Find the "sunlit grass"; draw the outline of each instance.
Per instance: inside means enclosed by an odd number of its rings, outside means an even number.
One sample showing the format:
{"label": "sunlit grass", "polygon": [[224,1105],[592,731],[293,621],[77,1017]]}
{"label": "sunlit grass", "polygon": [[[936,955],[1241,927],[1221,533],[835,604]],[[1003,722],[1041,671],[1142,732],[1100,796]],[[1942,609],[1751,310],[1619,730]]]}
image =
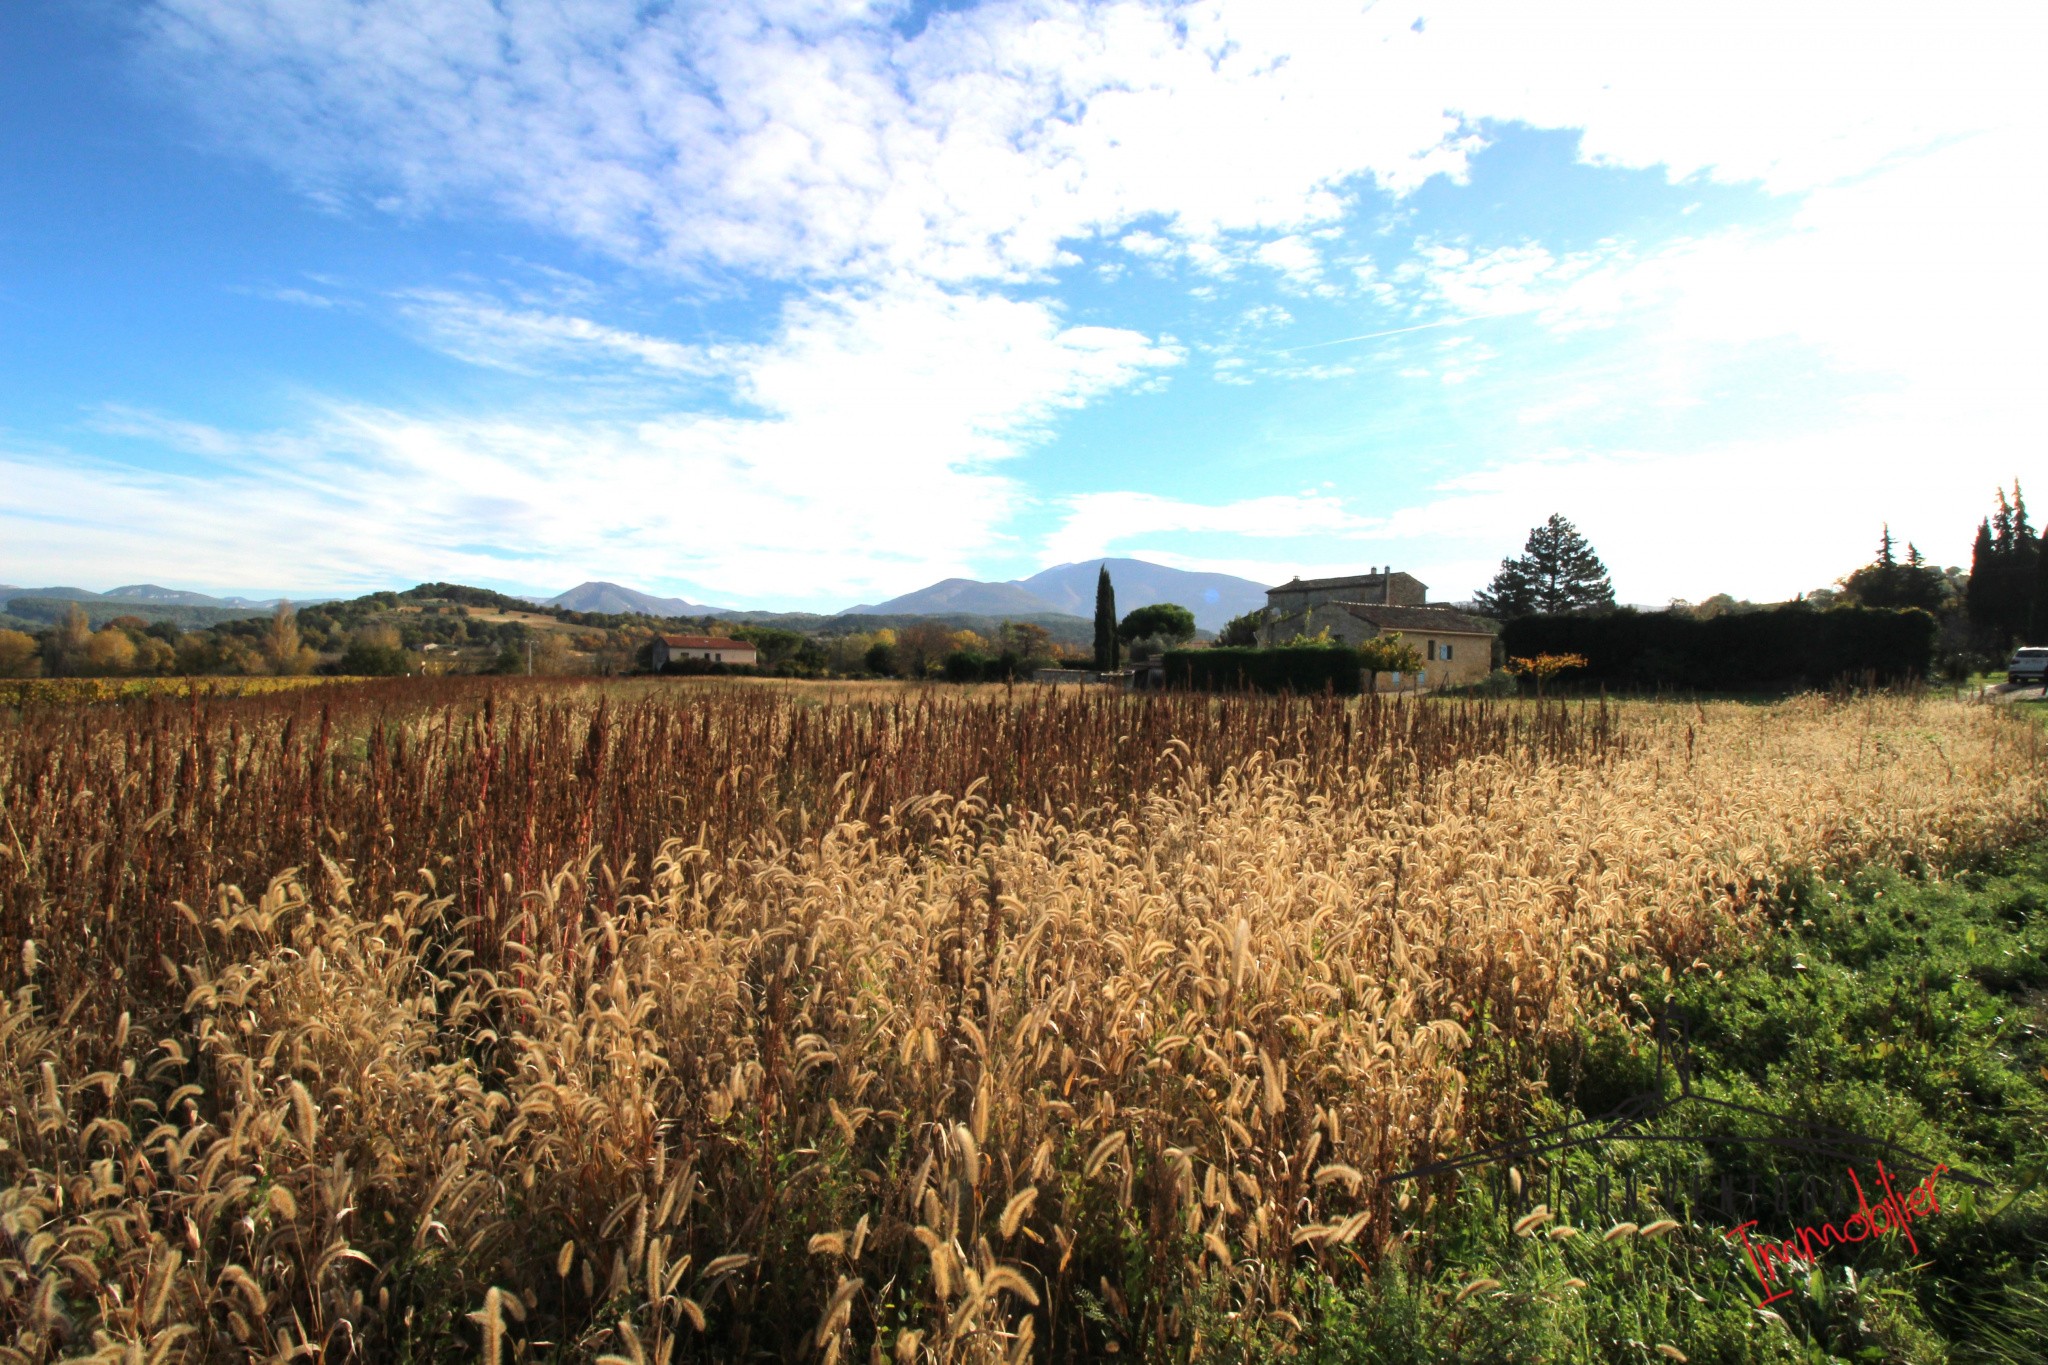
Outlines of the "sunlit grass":
{"label": "sunlit grass", "polygon": [[[1890,867],[1940,872],[2043,831],[2044,737],[2004,709],[1906,697],[1804,697],[1779,705],[1513,705],[897,689],[871,695],[752,685],[607,687],[439,680],[188,704],[31,711],[0,735],[0,908],[11,945],[0,1009],[2,1320],[14,1352],[44,1361],[94,1341],[167,1359],[271,1356],[790,1359],[1194,1358],[1343,1312],[1395,1229],[1379,1176],[1462,1147],[1523,1108],[1529,1067],[1584,1029],[1624,1028],[1642,995],[1696,979],[1764,933],[1801,887]],[[1548,1240],[1458,1308],[1528,1307],[1611,1252]],[[1440,1309],[1438,1271],[1414,1266],[1417,1322]],[[1704,1256],[1682,1237],[1657,1255]]]}

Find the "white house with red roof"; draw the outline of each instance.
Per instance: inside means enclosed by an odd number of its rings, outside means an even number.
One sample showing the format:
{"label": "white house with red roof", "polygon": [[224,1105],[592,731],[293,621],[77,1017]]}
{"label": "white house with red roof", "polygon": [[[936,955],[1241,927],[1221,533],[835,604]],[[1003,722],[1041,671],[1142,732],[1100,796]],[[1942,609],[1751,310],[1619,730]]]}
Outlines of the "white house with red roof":
{"label": "white house with red roof", "polygon": [[755,645],[745,641],[719,636],[659,634],[653,640],[651,662],[654,669],[661,672],[671,661],[691,660],[752,666],[758,662]]}

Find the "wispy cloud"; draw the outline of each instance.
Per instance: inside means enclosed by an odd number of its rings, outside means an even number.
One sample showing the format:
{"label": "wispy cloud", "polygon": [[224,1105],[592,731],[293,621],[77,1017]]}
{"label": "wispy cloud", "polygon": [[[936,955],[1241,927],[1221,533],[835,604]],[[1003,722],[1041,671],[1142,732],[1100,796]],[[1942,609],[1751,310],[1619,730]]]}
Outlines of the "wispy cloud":
{"label": "wispy cloud", "polygon": [[[1579,129],[1588,159],[1804,190],[1876,168],[1906,149],[2003,124],[2032,107],[2030,7],[1996,2],[1952,8],[1934,23],[1922,4],[1809,5],[1794,15],[1761,0],[1683,8],[1594,0],[1561,6],[1489,3],[1346,11],[1322,4],[995,3],[934,16],[914,40],[900,36],[890,6],[497,5],[471,0],[277,6],[264,0],[157,0],[151,11],[157,62],[190,83],[221,132],[316,190],[415,212],[478,201],[630,260],[809,277],[913,271],[942,280],[1014,278],[1051,270],[1065,240],[1112,233],[1142,255],[1167,238],[1202,243],[1228,232],[1295,231],[1342,218],[1356,176],[1401,194],[1435,175],[1462,176],[1486,118]],[[1304,250],[1283,236],[1268,246],[1298,278],[1310,269]]]}
{"label": "wispy cloud", "polygon": [[[1801,495],[1879,471],[1915,487],[1906,462],[1864,463],[1842,434],[1944,443],[1938,414],[1961,412],[1987,450],[2036,450],[2042,269],[2043,198],[2027,175],[2040,119],[2038,7],[1998,0],[1931,11],[1923,4],[1425,3],[1348,9],[1318,0],[997,0],[899,33],[895,4],[554,5],[462,0],[149,0],[146,62],[217,134],[324,202],[378,215],[508,218],[669,288],[733,298],[761,288],[764,341],[671,333],[574,276],[528,292],[446,280],[354,300],[462,361],[535,378],[535,398],[508,412],[403,412],[332,397],[269,433],[238,432],[132,409],[102,413],[99,429],[210,461],[209,479],[17,451],[0,496],[9,536],[55,568],[129,545],[122,562],[200,556],[203,582],[245,582],[269,543],[291,543],[310,587],[430,572],[501,579],[601,572],[747,600],[895,591],[910,576],[970,571],[1029,499],[1011,463],[1078,407],[1157,382],[1187,358],[1183,344],[1062,305],[1052,291],[1088,246],[1201,300],[1231,296],[1230,324],[1199,338],[1221,384],[1263,376],[1348,380],[1378,362],[1311,348],[1469,326],[1478,344],[1384,363],[1471,392],[1499,367],[1511,328],[1548,338],[1607,333],[1641,353],[1637,379],[1695,399],[1731,353],[1781,341],[1880,382],[1857,419],[1809,441],[1755,438],[1618,454],[1553,430],[1587,407],[1571,393],[1517,402],[1527,443],[1472,452],[1494,482],[1453,486],[1375,521],[1322,494],[1197,500],[1132,491],[1071,498],[1046,550],[1057,559],[1198,535],[1299,541],[1305,556],[1475,525],[1518,544],[1529,498],[1576,497],[1644,582],[1679,541],[1641,536],[1622,516],[1631,488],[1678,496],[1710,458]],[[1532,237],[1503,245],[1405,227],[1381,267],[1346,259],[1326,230],[1439,177],[1457,181],[1503,123],[1577,130],[1583,160],[1689,180],[1757,182],[1787,199],[1782,222],[1570,250]],[[1260,355],[1244,337],[1285,310],[1243,312],[1235,293],[1277,279],[1305,317],[1339,289],[1362,306],[1333,339]],[[569,414],[561,390],[597,378],[634,389],[633,416]],[[48,533],[56,507],[104,506],[93,537]],[[271,296],[313,308],[344,293],[280,290]]]}
{"label": "wispy cloud", "polygon": [[[187,566],[204,582],[278,581],[296,590],[438,575],[545,584],[601,572],[743,602],[837,601],[965,570],[1003,531],[1021,491],[997,466],[1036,443],[1057,414],[1179,363],[1179,351],[1128,329],[1066,325],[1050,304],[907,286],[814,297],[791,305],[774,340],[713,354],[734,412],[664,410],[646,418],[601,418],[535,403],[524,412],[483,416],[408,413],[344,402],[325,402],[287,430],[243,433],[135,409],[106,409],[95,422],[99,431],[204,458],[204,467],[186,474],[23,451],[8,457],[0,520],[16,553],[57,573],[113,562]],[[435,318],[487,319],[488,363],[575,346],[661,367],[670,354],[644,337],[570,320],[436,298]],[[55,532],[43,509],[91,505],[107,530],[94,538]]]}
{"label": "wispy cloud", "polygon": [[418,289],[401,292],[396,299],[398,312],[430,344],[466,362],[524,373],[551,373],[592,363],[622,364],[663,374],[700,377],[720,372],[729,365],[729,354],[720,348],[691,345],[606,325],[578,315],[507,306],[489,297],[441,289]]}
{"label": "wispy cloud", "polygon": [[1312,287],[1321,280],[1323,269],[1322,258],[1313,241],[1301,234],[1291,234],[1264,243],[1256,248],[1255,255],[1260,263],[1281,273],[1286,280],[1300,288]]}

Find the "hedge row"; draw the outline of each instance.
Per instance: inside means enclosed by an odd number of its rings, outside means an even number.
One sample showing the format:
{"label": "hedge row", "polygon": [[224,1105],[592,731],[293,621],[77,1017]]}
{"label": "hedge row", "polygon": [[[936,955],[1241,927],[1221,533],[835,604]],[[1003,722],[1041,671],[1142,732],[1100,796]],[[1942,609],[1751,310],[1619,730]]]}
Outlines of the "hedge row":
{"label": "hedge row", "polygon": [[1218,647],[1200,650],[1174,650],[1163,655],[1165,686],[1203,691],[1253,690],[1276,693],[1314,694],[1328,691],[1354,695],[1361,690],[1363,666],[1360,654],[1352,648],[1319,646],[1283,646],[1274,648]]}
{"label": "hedge row", "polygon": [[941,675],[949,682],[1011,682],[1028,678],[1039,668],[1057,666],[1052,659],[1023,657],[1013,652],[992,655],[970,650],[955,650],[946,655],[941,664]]}
{"label": "hedge row", "polygon": [[765,671],[755,665],[723,662],[693,657],[672,658],[658,671],[662,674],[672,676],[726,676],[749,677],[762,676]]}
{"label": "hedge row", "polygon": [[1702,620],[1683,614],[1621,610],[1598,616],[1535,616],[1506,623],[1502,640],[1509,657],[1576,653],[1588,659],[1587,667],[1564,675],[1566,685],[1597,685],[1620,688],[1752,691],[1875,679],[1888,684],[1925,679],[1932,662],[1938,626],[1923,610],[1840,607],[1822,611],[1797,603],[1766,610]]}

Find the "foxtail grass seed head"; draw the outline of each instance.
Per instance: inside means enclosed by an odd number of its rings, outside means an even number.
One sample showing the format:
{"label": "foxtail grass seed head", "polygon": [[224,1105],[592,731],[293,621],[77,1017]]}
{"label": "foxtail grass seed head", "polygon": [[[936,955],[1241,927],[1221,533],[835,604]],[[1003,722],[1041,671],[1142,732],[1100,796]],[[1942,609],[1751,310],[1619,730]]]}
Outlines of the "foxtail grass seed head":
{"label": "foxtail grass seed head", "polygon": [[1465,1285],[1454,1298],[1454,1304],[1461,1304],[1473,1296],[1500,1288],[1500,1281],[1493,1278],[1478,1278]]}

